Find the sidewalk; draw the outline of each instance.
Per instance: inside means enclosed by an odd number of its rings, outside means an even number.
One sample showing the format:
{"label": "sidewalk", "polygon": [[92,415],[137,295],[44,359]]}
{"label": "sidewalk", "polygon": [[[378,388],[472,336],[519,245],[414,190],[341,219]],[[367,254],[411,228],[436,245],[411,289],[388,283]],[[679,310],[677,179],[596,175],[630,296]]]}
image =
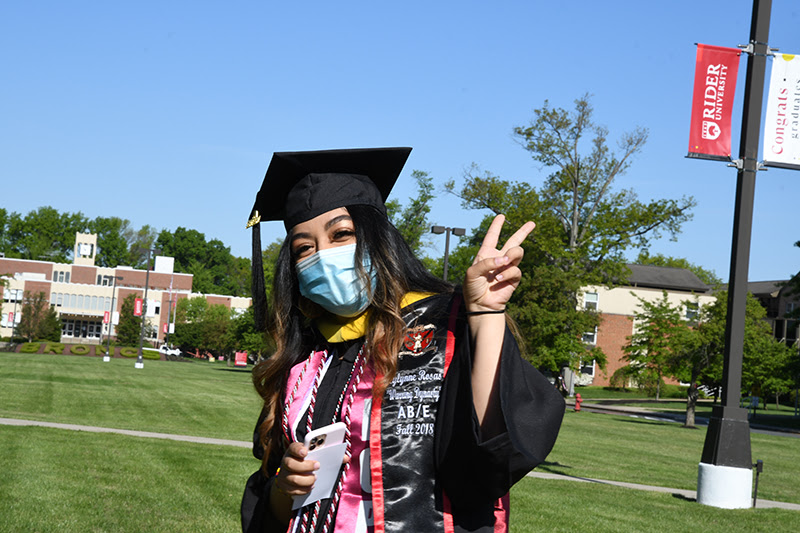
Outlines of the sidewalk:
{"label": "sidewalk", "polygon": [[[659,412],[640,407],[621,405],[615,405],[612,403],[605,403],[601,404],[584,401],[581,404],[581,409],[590,412],[646,417],[681,423],[685,423],[685,414]],[[778,427],[758,423],[757,421],[749,423],[751,430],[769,432],[794,437],[800,437],[800,431],[794,429]],[[704,426],[708,425],[708,418],[699,416],[695,419],[696,425]],[[566,401],[568,411],[574,409],[574,398],[567,398]]]}
{"label": "sidewalk", "polygon": [[[136,437],[164,439],[205,444],[231,446],[246,448],[252,448],[252,442],[171,434],[139,431],[47,422],[17,419],[0,418],[0,425],[17,426],[33,426],[78,431],[101,433],[113,433]],[[670,493],[692,500],[696,500],[696,491],[615,481],[579,477],[533,471],[527,475],[533,478],[613,485],[631,489]],[[773,501],[758,499],[756,508],[777,508],[800,511],[800,504]]]}
{"label": "sidewalk", "polygon": [[[669,493],[675,495],[694,501],[696,500],[696,491],[632,483],[586,478],[533,471],[527,475],[529,477],[542,479],[594,483],[612,485],[630,489]],[[800,511],[800,504],[758,499],[756,503],[756,508],[760,509],[769,508],[776,508]]]}
{"label": "sidewalk", "polygon": [[247,448],[252,448],[253,442],[239,441],[192,436],[119,429],[79,425],[27,420],[18,419],[0,418],[0,425],[21,426],[34,426],[79,431],[99,433],[113,433],[137,437],[163,439],[217,445],[233,446]]}

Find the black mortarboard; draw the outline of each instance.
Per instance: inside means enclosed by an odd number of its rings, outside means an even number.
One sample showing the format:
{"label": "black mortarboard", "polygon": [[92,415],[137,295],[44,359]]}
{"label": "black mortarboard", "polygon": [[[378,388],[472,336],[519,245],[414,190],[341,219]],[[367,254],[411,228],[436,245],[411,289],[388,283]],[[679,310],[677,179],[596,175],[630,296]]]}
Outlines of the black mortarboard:
{"label": "black mortarboard", "polygon": [[[385,214],[385,202],[399,176],[412,148],[407,147],[352,149],[297,152],[277,152],[273,155],[251,213],[248,226],[257,226],[260,221],[283,221],[287,232],[294,226],[333,209],[355,205],[368,205]],[[266,306],[261,255],[260,227],[253,227],[253,265],[252,289],[256,329],[261,330],[265,327]]]}
{"label": "black mortarboard", "polygon": [[260,220],[282,220],[287,230],[297,224],[306,221],[332,209],[354,205],[369,205],[385,213],[384,203],[400,174],[412,148],[393,148],[352,149],[297,152],[276,152],[273,156],[252,210],[251,217],[260,216]]}

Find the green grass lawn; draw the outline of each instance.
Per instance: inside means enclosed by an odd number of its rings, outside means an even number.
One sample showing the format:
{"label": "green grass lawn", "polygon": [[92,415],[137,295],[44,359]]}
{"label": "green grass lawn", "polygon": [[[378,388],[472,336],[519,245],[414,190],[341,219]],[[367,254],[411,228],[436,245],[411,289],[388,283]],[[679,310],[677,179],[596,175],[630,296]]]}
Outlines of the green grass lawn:
{"label": "green grass lawn", "polygon": [[[238,506],[245,479],[259,465],[246,448],[199,444],[45,428],[0,426],[0,532],[117,532],[238,532]],[[95,357],[0,354],[0,416],[234,439],[248,441],[260,407],[247,373],[216,364],[146,361],[144,370],[133,369],[133,361],[120,359],[107,363]],[[705,507],[672,495],[631,490],[607,485],[524,478],[512,491],[512,531],[795,531],[800,515],[794,511],[764,509],[731,511]],[[568,411],[556,447],[540,471],[694,490],[705,429],[689,430],[679,425],[618,416]],[[751,440],[754,459],[763,459],[765,467],[759,481],[759,498],[800,503],[800,439],[753,434]]]}
{"label": "green grass lawn", "polygon": [[101,357],[0,353],[0,416],[6,417],[77,424],[250,441],[260,402],[252,387],[250,371],[204,361],[183,362],[145,361],[143,370],[134,368],[134,359],[114,358],[105,363]]}

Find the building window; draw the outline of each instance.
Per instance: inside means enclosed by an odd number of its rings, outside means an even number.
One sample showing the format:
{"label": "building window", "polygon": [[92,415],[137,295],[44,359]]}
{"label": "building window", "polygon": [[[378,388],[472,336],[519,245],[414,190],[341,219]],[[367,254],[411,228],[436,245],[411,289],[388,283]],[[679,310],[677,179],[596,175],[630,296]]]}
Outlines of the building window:
{"label": "building window", "polygon": [[580,368],[580,373],[594,377],[595,373],[595,360],[585,362],[581,361]]}
{"label": "building window", "polygon": [[56,305],[57,307],[61,307],[63,304],[63,295],[62,293],[58,293],[57,296],[57,300]]}
{"label": "building window", "polygon": [[[584,309],[587,310],[596,312],[598,308],[598,293],[594,292],[584,293]],[[582,337],[583,342],[589,344],[596,344],[597,328],[596,326],[593,331],[584,333]]]}
{"label": "building window", "polygon": [[685,307],[685,320],[691,322],[697,322],[699,315],[699,304],[696,302],[686,302]]}
{"label": "building window", "polygon": [[77,299],[77,295],[75,294],[71,294],[70,297],[70,306],[71,308],[75,308],[76,307]]}
{"label": "building window", "polygon": [[790,314],[794,312],[796,308],[796,302],[786,302],[786,309],[785,314]]}
{"label": "building window", "polygon": [[9,303],[20,302],[22,301],[23,291],[20,289],[9,289],[4,291],[3,296],[4,302]]}

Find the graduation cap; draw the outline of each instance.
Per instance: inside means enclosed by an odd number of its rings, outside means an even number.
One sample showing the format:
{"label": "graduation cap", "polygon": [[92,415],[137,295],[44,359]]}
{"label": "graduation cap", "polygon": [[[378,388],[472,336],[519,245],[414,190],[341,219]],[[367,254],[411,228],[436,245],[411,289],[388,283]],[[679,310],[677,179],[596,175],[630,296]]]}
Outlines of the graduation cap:
{"label": "graduation cap", "polygon": [[412,148],[407,147],[353,149],[274,153],[255,201],[247,227],[253,227],[253,271],[252,286],[256,328],[262,330],[265,324],[266,306],[261,259],[260,221],[283,221],[287,232],[297,224],[311,219],[333,209],[355,205],[367,205],[385,214],[385,202],[399,176]]}

